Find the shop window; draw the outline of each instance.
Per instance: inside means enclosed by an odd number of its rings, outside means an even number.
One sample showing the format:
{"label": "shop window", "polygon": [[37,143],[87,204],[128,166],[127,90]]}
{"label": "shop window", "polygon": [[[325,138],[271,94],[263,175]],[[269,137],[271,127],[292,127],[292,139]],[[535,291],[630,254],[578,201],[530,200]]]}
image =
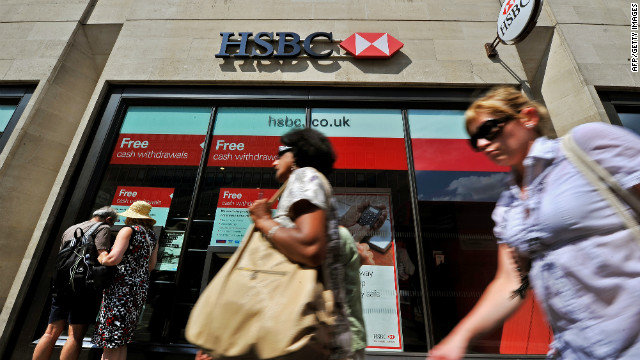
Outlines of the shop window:
{"label": "shop window", "polygon": [[[408,110],[408,117],[411,135],[418,201],[428,287],[434,340],[438,343],[469,312],[495,274],[497,261],[497,249],[496,240],[492,233],[491,213],[501,191],[505,189],[508,168],[498,167],[481,154],[472,151],[468,143],[462,110]],[[468,351],[480,353],[545,354],[549,341],[549,330],[543,321],[534,328],[530,321],[532,317],[543,318],[538,309],[529,308],[526,312],[502,328],[476,341]],[[514,333],[510,327],[525,330]],[[542,332],[542,340],[534,337]]]}
{"label": "shop window", "polygon": [[[494,274],[496,262],[496,240],[492,234],[491,211],[507,174],[468,148],[461,110],[406,110],[406,105],[464,109],[471,91],[451,92],[452,100],[435,103],[431,98],[446,99],[441,93],[394,90],[393,95],[361,88],[362,99],[375,99],[376,109],[356,96],[346,100],[334,89],[284,89],[281,94],[252,89],[168,89],[168,96],[158,89],[134,88],[114,90],[94,130],[96,135],[87,153],[62,224],[71,224],[86,217],[91,209],[109,204],[122,211],[136,199],[151,202],[161,246],[147,301],[135,339],[143,353],[151,343],[169,353],[172,346],[185,347],[184,329],[192,307],[203,289],[237,247],[250,221],[246,209],[252,200],[269,197],[279,187],[272,167],[281,135],[292,129],[308,126],[325,133],[339,156],[330,179],[336,196],[341,223],[351,231],[357,241],[368,243],[373,251],[375,264],[361,268],[365,317],[370,351],[427,351],[430,340],[439,341],[468,312]],[[504,348],[506,330],[500,330],[471,350],[484,353],[535,353],[528,350]],[[526,344],[533,343],[530,337],[520,339]],[[43,325],[47,314],[43,313],[39,322]],[[39,337],[42,328],[33,333]]]}

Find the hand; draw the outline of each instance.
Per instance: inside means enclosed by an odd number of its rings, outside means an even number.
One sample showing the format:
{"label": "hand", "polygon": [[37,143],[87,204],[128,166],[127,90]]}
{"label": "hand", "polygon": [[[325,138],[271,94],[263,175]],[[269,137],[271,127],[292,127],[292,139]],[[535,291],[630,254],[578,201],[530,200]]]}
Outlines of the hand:
{"label": "hand", "polygon": [[428,352],[427,360],[458,360],[463,359],[467,348],[467,342],[456,339],[452,337],[452,333],[438,344]]}
{"label": "hand", "polygon": [[374,256],[373,252],[370,249],[369,245],[365,243],[358,243],[357,245],[357,249],[360,256],[361,267],[363,265],[375,265]]}
{"label": "hand", "polygon": [[258,223],[258,221],[263,220],[271,220],[271,211],[270,207],[267,203],[267,199],[262,199],[260,200],[256,200],[248,209],[251,218],[254,223]]}
{"label": "hand", "polygon": [[371,226],[371,230],[374,231],[382,227],[388,216],[386,205],[382,204],[376,204],[372,205],[367,199],[359,204],[351,206],[339,220],[339,224],[348,228],[349,228],[357,224],[358,219],[361,217],[363,212],[370,206],[371,206],[382,211],[376,222]]}

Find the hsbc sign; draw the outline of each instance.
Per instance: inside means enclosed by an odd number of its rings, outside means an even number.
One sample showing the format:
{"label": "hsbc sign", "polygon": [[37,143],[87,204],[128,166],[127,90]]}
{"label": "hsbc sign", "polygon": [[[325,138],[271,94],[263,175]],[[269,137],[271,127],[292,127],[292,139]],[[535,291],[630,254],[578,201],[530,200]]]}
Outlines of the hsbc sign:
{"label": "hsbc sign", "polygon": [[[274,37],[274,32],[259,32],[254,35],[252,32],[239,32],[237,39],[234,32],[221,32],[222,40],[219,52],[215,54],[215,58],[266,58],[270,57],[281,58],[288,58],[300,56],[303,52],[308,56],[314,58],[326,58],[334,54],[332,49],[316,50],[312,44],[317,39],[322,39],[326,42],[333,43],[333,34],[329,32],[315,32],[303,39],[295,32],[276,32]],[[338,45],[355,58],[388,58],[393,56],[404,44],[387,33],[355,33]],[[232,49],[237,51],[231,53]]]}
{"label": "hsbc sign", "polygon": [[506,0],[503,4],[499,13],[497,24],[497,35],[504,44],[514,44],[523,40],[534,28],[542,7],[542,0]]}

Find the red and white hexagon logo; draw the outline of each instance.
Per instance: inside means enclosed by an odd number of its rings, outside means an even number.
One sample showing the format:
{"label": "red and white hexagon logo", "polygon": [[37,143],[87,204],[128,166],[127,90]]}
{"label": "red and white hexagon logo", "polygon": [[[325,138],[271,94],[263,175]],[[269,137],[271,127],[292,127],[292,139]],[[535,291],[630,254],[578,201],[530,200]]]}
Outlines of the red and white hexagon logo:
{"label": "red and white hexagon logo", "polygon": [[387,33],[361,33],[357,32],[346,39],[339,44],[341,47],[353,56],[357,58],[388,58],[392,56],[405,45]]}

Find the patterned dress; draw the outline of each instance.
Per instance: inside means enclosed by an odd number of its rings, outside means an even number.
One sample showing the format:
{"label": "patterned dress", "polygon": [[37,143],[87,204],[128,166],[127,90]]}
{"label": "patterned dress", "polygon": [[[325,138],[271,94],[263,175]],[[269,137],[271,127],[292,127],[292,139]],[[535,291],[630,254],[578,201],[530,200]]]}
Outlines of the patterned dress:
{"label": "patterned dress", "polygon": [[143,228],[139,226],[131,226],[133,232],[129,241],[129,246],[117,268],[114,281],[110,287],[104,290],[103,299],[95,332],[91,342],[102,348],[116,348],[128,344],[132,339],[142,310],[145,303],[149,286],[149,261],[157,240],[153,232],[147,230],[148,240]]}

